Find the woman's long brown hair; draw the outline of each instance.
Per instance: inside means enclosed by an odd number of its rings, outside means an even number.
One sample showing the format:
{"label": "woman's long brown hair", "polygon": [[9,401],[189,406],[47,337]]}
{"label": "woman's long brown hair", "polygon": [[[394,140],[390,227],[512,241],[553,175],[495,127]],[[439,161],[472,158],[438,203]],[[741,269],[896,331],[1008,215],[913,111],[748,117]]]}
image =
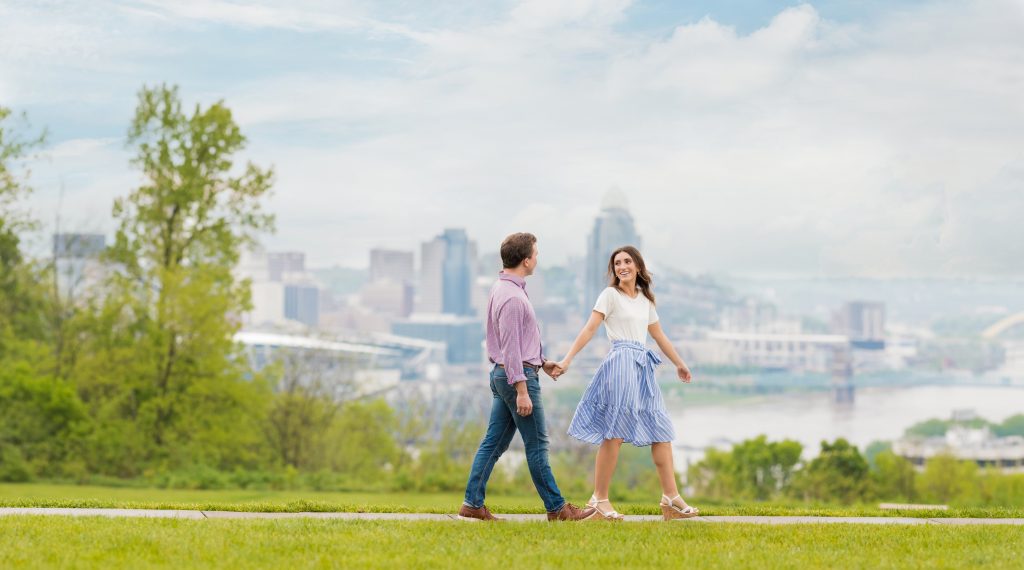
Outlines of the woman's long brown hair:
{"label": "woman's long brown hair", "polygon": [[608,272],[610,281],[609,286],[618,288],[621,283],[614,269],[614,265],[615,257],[620,253],[626,253],[631,257],[637,269],[637,273],[636,282],[642,293],[649,299],[652,304],[656,304],[654,294],[651,289],[652,279],[651,275],[647,270],[645,263],[639,251],[634,246],[622,246],[613,251],[609,259]]}

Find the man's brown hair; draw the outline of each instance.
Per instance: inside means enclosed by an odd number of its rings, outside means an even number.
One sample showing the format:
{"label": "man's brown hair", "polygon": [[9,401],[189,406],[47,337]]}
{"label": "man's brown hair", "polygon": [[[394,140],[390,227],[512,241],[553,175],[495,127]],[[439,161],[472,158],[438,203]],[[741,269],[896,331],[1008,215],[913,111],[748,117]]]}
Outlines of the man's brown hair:
{"label": "man's brown hair", "polygon": [[504,269],[509,269],[517,267],[525,260],[533,255],[533,247],[537,239],[532,233],[515,233],[506,237],[503,241],[500,248],[500,253]]}

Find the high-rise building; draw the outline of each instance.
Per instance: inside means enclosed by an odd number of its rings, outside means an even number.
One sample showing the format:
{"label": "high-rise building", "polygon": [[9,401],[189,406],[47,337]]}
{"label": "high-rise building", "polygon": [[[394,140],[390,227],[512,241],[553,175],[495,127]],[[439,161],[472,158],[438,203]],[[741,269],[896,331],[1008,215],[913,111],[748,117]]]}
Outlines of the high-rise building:
{"label": "high-rise building", "polygon": [[443,236],[447,244],[447,249],[443,266],[443,277],[442,281],[443,293],[442,313],[467,316],[474,313],[471,302],[471,288],[474,280],[477,255],[475,243],[469,240],[464,229],[446,229]]}
{"label": "high-rise building", "polygon": [[401,284],[414,282],[414,254],[410,251],[401,251],[376,248],[370,251],[370,282],[389,280]]}
{"label": "high-rise building", "polygon": [[305,254],[301,252],[290,251],[288,252],[270,252],[266,253],[269,276],[270,281],[287,281],[288,274],[300,274],[305,272]]}
{"label": "high-rise building", "polygon": [[443,268],[446,249],[446,243],[439,237],[423,243],[421,249],[421,262],[418,299],[415,306],[416,313],[437,314],[442,313],[443,299]]}
{"label": "high-rise building", "polygon": [[267,252],[260,247],[242,253],[236,272],[238,277],[250,279],[253,309],[243,317],[243,324],[248,327],[279,326],[287,325],[287,321],[294,321],[315,328],[319,322],[321,286],[311,274],[305,271],[305,254],[301,252]]}
{"label": "high-rise building", "polygon": [[878,302],[865,302],[860,301],[846,303],[835,316],[835,333],[847,335],[855,348],[880,350],[885,347],[885,304]]}
{"label": "high-rise building", "polygon": [[607,264],[610,253],[620,246],[631,245],[640,248],[642,242],[636,232],[633,219],[628,209],[628,203],[624,194],[618,188],[612,188],[605,195],[602,201],[601,211],[595,220],[593,228],[587,240],[587,250],[586,266],[584,270],[584,293],[583,306],[588,313],[602,290],[608,286]]}
{"label": "high-rise building", "polygon": [[441,235],[422,245],[420,281],[420,297],[416,313],[441,313],[466,316],[474,314],[472,303],[472,285],[476,274],[477,250],[476,243],[469,239],[464,229],[446,229]]}
{"label": "high-rise building", "polygon": [[302,323],[310,327],[316,327],[319,322],[319,305],[320,289],[314,284],[286,284],[284,288],[284,318]]}

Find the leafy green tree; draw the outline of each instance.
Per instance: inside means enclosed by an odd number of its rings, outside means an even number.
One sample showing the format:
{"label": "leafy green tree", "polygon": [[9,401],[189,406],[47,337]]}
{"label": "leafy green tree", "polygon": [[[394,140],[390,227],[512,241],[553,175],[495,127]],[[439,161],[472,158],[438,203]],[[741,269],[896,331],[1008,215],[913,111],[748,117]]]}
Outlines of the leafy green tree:
{"label": "leafy green tree", "polygon": [[84,475],[84,465],[80,460],[85,434],[89,425],[89,419],[75,391],[67,384],[40,372],[27,359],[11,365],[0,367],[0,480],[24,481],[36,476],[49,477],[80,477]]}
{"label": "leafy green tree", "polygon": [[805,499],[829,502],[851,503],[865,498],[868,490],[868,476],[869,468],[867,462],[856,447],[842,437],[830,444],[824,440],[821,445],[821,452],[802,470],[794,483],[794,491]]}
{"label": "leafy green tree", "polygon": [[[735,464],[731,452],[712,448],[708,448],[703,459],[699,462],[690,466],[688,472],[688,481],[694,488],[697,495],[714,498],[739,498],[741,487],[738,474],[739,470]],[[743,497],[749,493],[742,493]]]}
{"label": "leafy green tree", "polygon": [[917,480],[919,494],[929,501],[943,503],[952,502],[969,503],[976,499],[979,487],[978,478],[978,468],[976,464],[970,461],[962,461],[949,454],[941,454],[932,457],[927,461],[924,471]]}
{"label": "leafy green tree", "polygon": [[1000,424],[993,426],[993,433],[1000,437],[1004,437],[1013,435],[1024,436],[1024,414],[1017,414],[1006,419]]}
{"label": "leafy green tree", "polygon": [[895,454],[889,448],[875,455],[871,473],[871,477],[876,495],[881,499],[914,501],[916,494],[915,486],[916,474],[912,464],[906,459]]}
{"label": "leafy green tree", "polygon": [[764,435],[745,441],[734,447],[732,452],[734,460],[739,469],[739,476],[745,487],[753,490],[755,499],[765,500],[789,484],[793,471],[802,451],[802,445],[795,441],[767,442]]}
{"label": "leafy green tree", "polygon": [[467,423],[447,422],[442,428],[438,437],[428,442],[420,448],[420,453],[410,473],[404,475],[399,479],[423,491],[458,491],[464,488],[471,464],[480,440],[481,427]]}
{"label": "leafy green tree", "polygon": [[314,350],[306,350],[299,352],[289,352],[278,357],[274,363],[263,371],[275,386],[265,427],[267,438],[278,462],[302,470],[318,470],[327,467],[326,449],[328,434],[337,417],[343,402],[352,392],[352,385],[340,373],[345,367],[332,352]]}
{"label": "leafy green tree", "polygon": [[712,449],[708,450],[703,460],[690,469],[690,480],[701,495],[725,498],[748,498],[763,500],[770,498],[788,486],[793,476],[794,469],[802,452],[802,445],[795,441],[768,442],[766,436],[762,435],[755,438],[746,440],[736,445],[727,453]]}
{"label": "leafy green tree", "polygon": [[26,137],[23,133],[27,120],[24,114],[20,116],[22,125],[15,124],[10,110],[0,105],[0,366],[6,356],[15,356],[17,347],[27,342],[42,340],[46,332],[41,308],[43,300],[38,293],[37,278],[33,269],[25,260],[20,249],[20,233],[36,226],[34,222],[17,204],[32,191],[27,181],[30,173],[23,163],[29,152],[43,143],[45,139],[45,132],[33,137]]}
{"label": "leafy green tree", "polygon": [[882,452],[891,450],[892,446],[891,442],[885,441],[876,441],[872,441],[866,448],[864,455],[871,469],[876,468],[876,458]]}
{"label": "leafy green tree", "polygon": [[260,203],[270,190],[273,172],[248,164],[236,175],[234,155],[244,148],[246,141],[228,108],[221,102],[185,113],[176,87],[142,88],[127,140],[137,149],[133,164],[142,170],[146,183],[114,203],[113,214],[119,226],[107,259],[117,266],[105,287],[105,298],[90,329],[95,335],[89,361],[80,365],[80,391],[105,428],[96,440],[99,470],[111,465],[119,475],[129,475],[145,464],[154,468],[200,463],[221,469],[259,461],[263,395],[258,383],[245,381],[246,364],[232,337],[239,327],[238,316],[251,307],[248,283],[236,281],[232,274],[242,248],[254,242],[256,233],[272,229],[273,217],[262,212]]}
{"label": "leafy green tree", "polygon": [[935,437],[944,436],[948,429],[950,423],[948,420],[930,419],[915,424],[905,430],[905,436],[930,437]]}
{"label": "leafy green tree", "polygon": [[75,461],[80,454],[82,438],[88,422],[77,396],[71,387],[54,379],[50,371],[51,354],[45,315],[46,298],[40,285],[41,273],[39,266],[25,259],[20,248],[20,233],[35,227],[34,221],[19,206],[19,201],[32,191],[27,182],[29,171],[23,164],[30,151],[44,142],[46,133],[27,137],[21,132],[28,119],[21,115],[22,126],[15,124],[10,110],[0,106],[0,480],[27,480],[36,476],[72,476],[80,474],[82,466]]}
{"label": "leafy green tree", "polygon": [[398,421],[394,412],[382,399],[368,402],[354,401],[345,403],[340,409],[330,429],[325,455],[332,470],[343,475],[347,479],[369,487],[378,485],[389,477],[404,452],[400,449],[392,435]]}
{"label": "leafy green tree", "polygon": [[1024,507],[1024,474],[1016,473],[1002,473],[995,469],[987,469],[979,478],[979,492],[981,503],[987,505],[1005,507]]}

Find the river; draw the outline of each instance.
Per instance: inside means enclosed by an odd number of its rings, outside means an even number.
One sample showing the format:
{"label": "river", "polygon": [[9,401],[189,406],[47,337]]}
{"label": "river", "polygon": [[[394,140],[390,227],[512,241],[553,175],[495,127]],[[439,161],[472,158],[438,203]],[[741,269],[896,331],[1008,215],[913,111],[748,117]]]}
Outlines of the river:
{"label": "river", "polygon": [[1024,413],[1024,387],[915,386],[896,388],[862,388],[857,391],[854,405],[841,408],[833,404],[828,393],[785,394],[732,404],[669,408],[678,435],[674,445],[684,453],[683,464],[697,460],[707,446],[724,446],[763,434],[771,440],[790,438],[803,443],[806,457],[817,455],[821,440],[833,440],[842,436],[862,449],[872,441],[898,439],[909,426],[931,418],[949,419],[954,410],[972,409],[979,417],[998,423],[1011,415]]}

